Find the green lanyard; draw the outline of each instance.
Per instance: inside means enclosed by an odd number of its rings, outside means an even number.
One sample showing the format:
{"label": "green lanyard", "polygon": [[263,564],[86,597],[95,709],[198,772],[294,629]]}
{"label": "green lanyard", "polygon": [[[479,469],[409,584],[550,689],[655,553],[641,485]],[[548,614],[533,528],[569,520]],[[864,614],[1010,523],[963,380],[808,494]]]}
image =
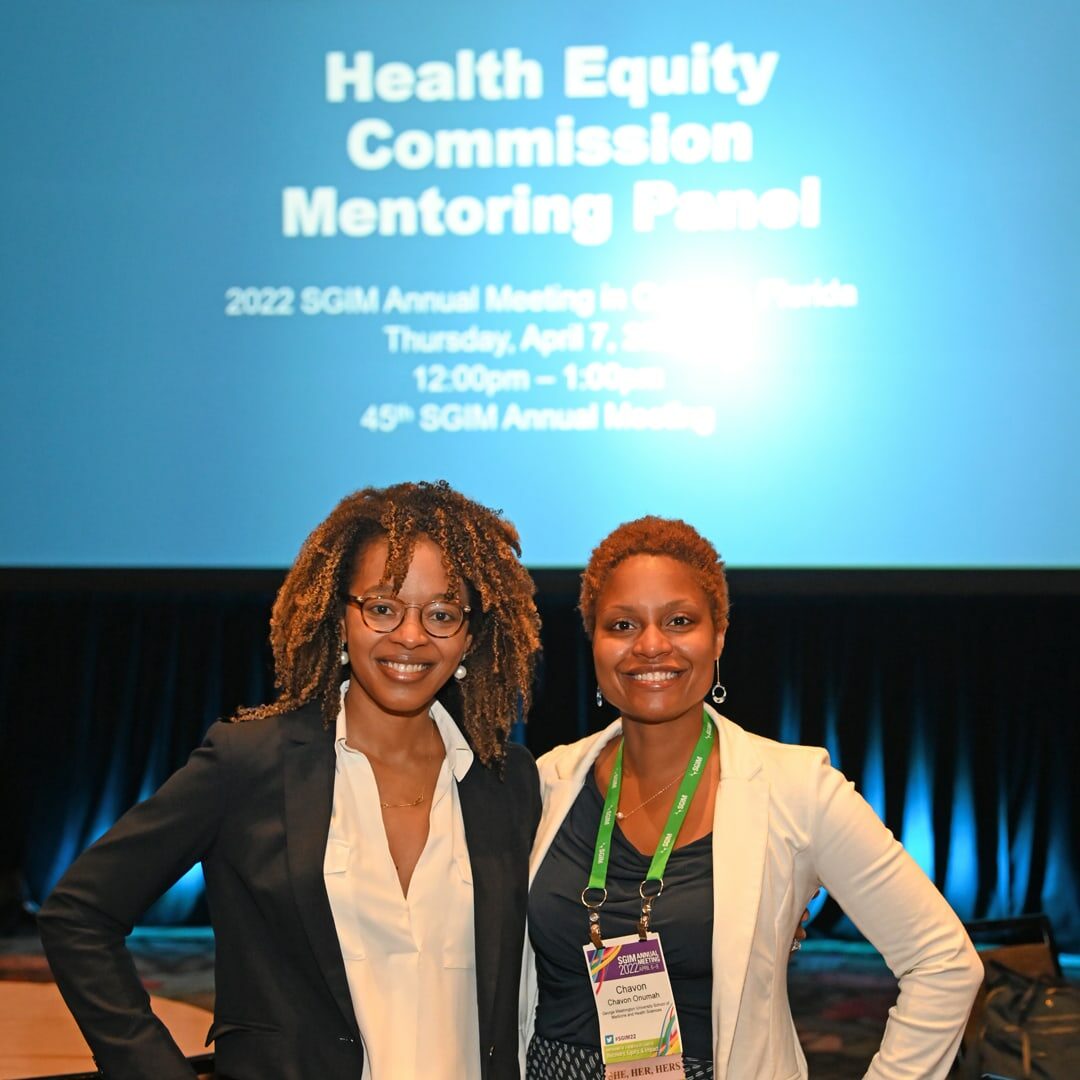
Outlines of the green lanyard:
{"label": "green lanyard", "polygon": [[[714,727],[708,714],[703,711],[701,732],[682,780],[659,842],[650,864],[646,878],[639,887],[642,903],[642,916],[638,924],[639,935],[643,940],[647,936],[652,904],[663,890],[663,875],[669,858],[700,781],[715,735]],[[590,937],[595,947],[603,948],[599,925],[599,909],[607,899],[606,878],[622,779],[623,741],[620,740],[606,795],[597,836],[592,867],[588,885],[582,893],[582,902],[589,911]],[[593,903],[587,897],[588,892],[599,892],[603,895]],[[646,892],[646,885],[651,881],[658,883],[655,892]]]}

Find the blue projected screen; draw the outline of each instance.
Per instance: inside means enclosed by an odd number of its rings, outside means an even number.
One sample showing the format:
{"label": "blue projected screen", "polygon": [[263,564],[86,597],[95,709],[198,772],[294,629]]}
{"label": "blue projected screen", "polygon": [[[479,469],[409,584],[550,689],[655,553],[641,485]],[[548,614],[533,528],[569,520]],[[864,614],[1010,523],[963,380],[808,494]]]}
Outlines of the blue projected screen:
{"label": "blue projected screen", "polygon": [[1075,45],[1080,27],[1076,2],[883,4],[563,3],[134,2],[48,2],[5,7],[2,310],[0,563],[9,566],[282,567],[339,497],[363,485],[442,477],[516,521],[530,566],[576,566],[613,525],[646,512],[685,517],[711,536],[732,565],[781,567],[1080,566],[1077,165]]}

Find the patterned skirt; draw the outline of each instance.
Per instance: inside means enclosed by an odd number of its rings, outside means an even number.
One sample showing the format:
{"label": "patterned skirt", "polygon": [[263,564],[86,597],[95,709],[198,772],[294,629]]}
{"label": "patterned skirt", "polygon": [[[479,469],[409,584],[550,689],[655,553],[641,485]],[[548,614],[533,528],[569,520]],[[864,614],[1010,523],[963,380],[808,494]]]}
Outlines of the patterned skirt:
{"label": "patterned skirt", "polygon": [[[604,1068],[600,1050],[545,1039],[535,1034],[528,1047],[526,1066],[526,1080],[604,1080]],[[684,1057],[683,1064],[687,1080],[713,1080],[713,1067],[711,1062]]]}

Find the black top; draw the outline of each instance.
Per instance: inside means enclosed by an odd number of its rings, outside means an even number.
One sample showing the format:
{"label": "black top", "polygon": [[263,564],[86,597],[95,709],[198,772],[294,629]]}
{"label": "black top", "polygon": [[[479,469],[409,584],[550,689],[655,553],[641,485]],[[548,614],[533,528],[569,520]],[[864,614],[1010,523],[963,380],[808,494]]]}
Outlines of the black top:
{"label": "black top", "polygon": [[[581,901],[581,891],[588,883],[603,804],[592,770],[537,872],[529,897],[528,920],[530,939],[536,955],[539,994],[536,1030],[541,1037],[582,1046],[600,1047],[599,1025],[582,947],[588,943],[588,914]],[[663,895],[653,905],[651,928],[660,935],[679,1018],[685,1055],[711,1061],[713,1046],[711,1016],[713,901],[712,834],[672,851],[665,873]],[[652,860],[631,846],[616,822],[607,880],[608,899],[599,913],[604,940],[635,933],[642,905],[638,890]]]}

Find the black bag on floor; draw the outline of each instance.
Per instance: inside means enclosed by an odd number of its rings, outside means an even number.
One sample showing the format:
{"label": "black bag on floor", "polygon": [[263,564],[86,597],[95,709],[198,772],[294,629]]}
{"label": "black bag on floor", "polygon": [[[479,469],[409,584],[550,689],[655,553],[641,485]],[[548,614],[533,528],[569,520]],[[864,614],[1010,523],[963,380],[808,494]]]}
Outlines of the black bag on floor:
{"label": "black bag on floor", "polygon": [[985,1010],[977,1039],[964,1060],[960,1076],[976,1080],[984,1074],[997,1074],[1017,1080],[1077,1080],[1080,1076],[1080,989],[1048,976],[1027,977],[991,959],[987,965]]}

